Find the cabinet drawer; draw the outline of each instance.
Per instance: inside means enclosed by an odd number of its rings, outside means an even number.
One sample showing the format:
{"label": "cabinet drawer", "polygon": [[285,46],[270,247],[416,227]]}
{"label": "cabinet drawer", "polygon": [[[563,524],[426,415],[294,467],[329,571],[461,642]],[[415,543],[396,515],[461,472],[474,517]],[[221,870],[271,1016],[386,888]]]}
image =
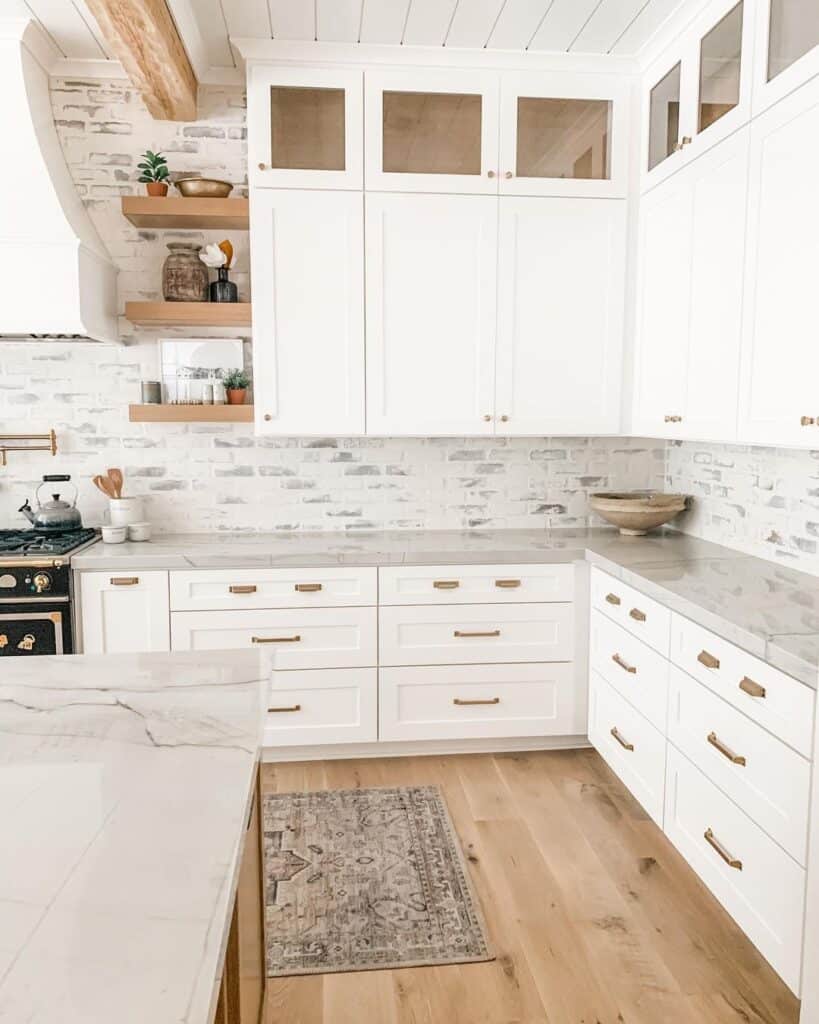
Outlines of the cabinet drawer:
{"label": "cabinet drawer", "polygon": [[706,885],[794,992],[799,993],[803,916],[805,892],[805,872],[744,813],[673,746],[669,743],[666,793],[665,832]]}
{"label": "cabinet drawer", "polygon": [[700,626],[674,613],[672,623],[672,661],[702,683],[805,756],[811,757],[815,694],[811,689]]}
{"label": "cabinet drawer", "polygon": [[811,763],[676,667],[671,672],[668,737],[690,760],[793,857],[801,864],[805,865],[811,768]]}
{"label": "cabinet drawer", "polygon": [[661,733],[665,734],[666,723],[669,661],[598,611],[593,610],[591,614],[590,631],[590,667],[597,672],[652,723]]}
{"label": "cabinet drawer", "polygon": [[651,817],[662,828],[665,767],[665,737],[598,675],[592,671],[590,681],[588,739]]}
{"label": "cabinet drawer", "polygon": [[338,669],[327,671],[298,671],[283,673],[274,672],[265,725],[264,743],[269,747],[352,742],[373,742],[377,740],[377,670],[373,668],[360,669]]}
{"label": "cabinet drawer", "polygon": [[449,604],[537,602],[569,602],[573,600],[574,586],[574,566],[570,564],[553,565],[417,566],[379,569],[380,604],[384,605]]}
{"label": "cabinet drawer", "polygon": [[519,604],[513,605],[429,606],[406,606],[382,607],[379,611],[380,665],[417,665],[557,661],[570,661],[573,654],[573,604]]}
{"label": "cabinet drawer", "polygon": [[570,663],[530,665],[434,666],[381,669],[380,674],[380,738],[388,740],[412,740],[554,735],[567,736],[583,735],[585,731],[585,697],[574,683],[574,668]]}
{"label": "cabinet drawer", "polygon": [[218,612],[174,612],[171,616],[172,650],[204,650],[242,648],[255,644],[262,645],[276,653],[275,670],[334,668],[375,666],[377,662],[377,614],[375,608],[341,608],[337,609],[257,610]]}
{"label": "cabinet drawer", "polygon": [[671,616],[670,610],[631,587],[594,567],[591,572],[591,605],[664,656],[668,657]]}
{"label": "cabinet drawer", "polygon": [[171,610],[212,610],[349,606],[375,605],[377,601],[377,570],[373,568],[346,568],[296,569],[256,569],[171,571],[170,576]]}

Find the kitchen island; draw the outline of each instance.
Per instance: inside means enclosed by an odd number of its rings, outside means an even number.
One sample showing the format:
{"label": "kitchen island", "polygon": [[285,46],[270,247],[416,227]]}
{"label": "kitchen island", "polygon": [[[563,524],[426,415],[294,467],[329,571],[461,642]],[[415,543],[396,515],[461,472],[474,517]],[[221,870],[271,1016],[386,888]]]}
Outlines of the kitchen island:
{"label": "kitchen island", "polygon": [[[0,809],[3,823],[0,842],[0,1022],[59,1022],[63,1024],[162,1024],[181,1021],[197,1024],[228,1019],[226,1003],[262,999],[263,987],[257,775],[264,715],[271,672],[270,655],[255,651],[55,657],[4,661],[0,682]],[[255,970],[245,944],[241,977],[221,977],[233,971],[229,950],[248,940],[236,934],[244,899],[257,949]]]}

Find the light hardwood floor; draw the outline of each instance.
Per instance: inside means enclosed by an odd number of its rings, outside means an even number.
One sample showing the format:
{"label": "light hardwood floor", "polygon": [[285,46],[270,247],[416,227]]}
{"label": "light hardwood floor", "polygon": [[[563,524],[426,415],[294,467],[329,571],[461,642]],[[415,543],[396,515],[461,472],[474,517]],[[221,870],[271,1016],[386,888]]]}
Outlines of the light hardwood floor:
{"label": "light hardwood floor", "polygon": [[463,847],[497,957],[493,963],[273,979],[269,979],[265,1024],[724,1024],[796,1024],[799,1004],[595,752],[576,751],[298,763],[264,766],[262,777],[264,791],[440,784]]}

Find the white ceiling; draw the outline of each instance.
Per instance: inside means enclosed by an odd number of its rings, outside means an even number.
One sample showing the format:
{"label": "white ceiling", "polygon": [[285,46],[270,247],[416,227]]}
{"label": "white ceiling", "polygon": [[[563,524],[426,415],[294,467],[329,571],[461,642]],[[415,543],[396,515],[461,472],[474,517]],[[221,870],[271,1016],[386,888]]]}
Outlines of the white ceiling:
{"label": "white ceiling", "polygon": [[[691,0],[167,0],[201,78],[202,64],[215,69],[236,68],[240,62],[229,41],[230,36],[285,40],[321,41],[561,52],[634,55],[677,9],[691,4]],[[2,0],[5,10],[35,17],[63,58],[74,61],[107,61],[112,57],[84,0]]]}

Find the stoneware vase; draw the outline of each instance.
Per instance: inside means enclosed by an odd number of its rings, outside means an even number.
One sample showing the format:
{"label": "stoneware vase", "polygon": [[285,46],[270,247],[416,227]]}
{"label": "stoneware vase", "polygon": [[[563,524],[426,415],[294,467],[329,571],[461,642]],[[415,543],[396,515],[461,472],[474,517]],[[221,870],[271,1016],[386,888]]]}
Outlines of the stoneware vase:
{"label": "stoneware vase", "polygon": [[227,402],[231,405],[242,405],[245,403],[246,393],[246,389],[243,388],[239,389],[226,389]]}
{"label": "stoneware vase", "polygon": [[208,270],[199,258],[201,245],[183,242],[167,243],[170,252],[164,263],[162,274],[162,285],[163,295],[166,301],[193,302],[208,301],[209,289]]}

